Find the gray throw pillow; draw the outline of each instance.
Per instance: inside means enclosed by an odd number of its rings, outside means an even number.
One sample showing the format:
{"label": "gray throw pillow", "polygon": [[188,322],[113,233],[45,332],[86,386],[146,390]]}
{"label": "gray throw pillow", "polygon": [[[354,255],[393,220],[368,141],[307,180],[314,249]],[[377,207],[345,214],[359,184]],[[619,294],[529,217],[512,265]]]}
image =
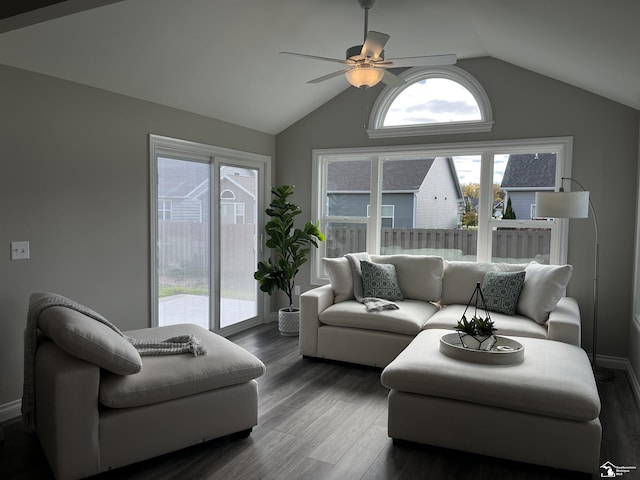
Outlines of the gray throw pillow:
{"label": "gray throw pillow", "polygon": [[525,272],[499,272],[489,271],[485,275],[481,289],[486,303],[486,306],[488,310],[511,315],[515,314],[519,299],[525,280]]}
{"label": "gray throw pillow", "polygon": [[378,264],[370,262],[361,261],[361,265],[363,288],[363,297],[370,297],[379,298],[394,301],[399,301],[403,300],[403,296],[398,284],[395,266],[392,264]]}

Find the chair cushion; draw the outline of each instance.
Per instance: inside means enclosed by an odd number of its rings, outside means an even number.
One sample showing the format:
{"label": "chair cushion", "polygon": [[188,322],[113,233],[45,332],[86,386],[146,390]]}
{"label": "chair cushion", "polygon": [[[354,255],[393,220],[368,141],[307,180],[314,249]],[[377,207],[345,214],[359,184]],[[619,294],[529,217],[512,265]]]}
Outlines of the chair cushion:
{"label": "chair cushion", "polygon": [[549,314],[556,306],[561,297],[565,295],[567,285],[572,275],[573,266],[569,265],[544,265],[532,262],[526,266],[525,271],[526,275],[524,284],[517,307],[517,313],[524,315],[534,320],[539,323],[544,323],[548,320]]}
{"label": "chair cushion", "polygon": [[56,306],[48,308],[41,313],[38,320],[38,326],[43,333],[52,340],[62,349],[73,356],[94,364],[114,374],[121,375],[131,375],[140,371],[143,364],[139,354],[133,345],[108,326],[70,308]]}
{"label": "chair cushion", "polygon": [[140,373],[123,377],[109,374],[103,375],[100,388],[100,402],[107,407],[116,408],[134,407],[156,403],[242,383],[247,382],[262,375],[265,371],[265,366],[259,359],[241,347],[222,337],[196,325],[188,324],[178,324],[169,326],[129,331],[125,333],[132,338],[161,340],[180,335],[193,335],[199,338],[208,350],[207,354],[195,356],[189,354],[154,356],[143,356],[143,368]]}
{"label": "chair cushion", "polygon": [[320,314],[319,319],[321,323],[328,325],[397,333],[408,335],[416,335],[422,330],[427,320],[437,311],[437,307],[431,303],[414,300],[406,300],[397,302],[399,310],[387,310],[372,312],[367,312],[364,305],[353,300],[331,305]]}

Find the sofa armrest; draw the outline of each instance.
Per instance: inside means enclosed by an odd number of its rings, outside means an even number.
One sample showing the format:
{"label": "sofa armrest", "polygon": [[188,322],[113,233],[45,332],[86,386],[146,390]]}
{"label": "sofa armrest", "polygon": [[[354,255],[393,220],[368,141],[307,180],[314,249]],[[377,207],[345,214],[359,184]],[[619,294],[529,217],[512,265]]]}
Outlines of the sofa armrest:
{"label": "sofa armrest", "polygon": [[100,367],[76,358],[68,354],[51,341],[45,341],[39,347],[36,353],[36,432],[56,479],[81,478],[100,473],[98,393],[100,381]]}
{"label": "sofa armrest", "polygon": [[581,346],[581,321],[579,307],[577,301],[571,297],[562,297],[554,310],[550,312],[547,323],[548,329],[548,339],[554,340],[578,346]]}
{"label": "sofa armrest", "polygon": [[317,356],[317,347],[318,329],[320,325],[319,314],[334,303],[334,293],[331,285],[324,285],[303,293],[300,297],[300,321],[299,344],[299,350],[302,355]]}

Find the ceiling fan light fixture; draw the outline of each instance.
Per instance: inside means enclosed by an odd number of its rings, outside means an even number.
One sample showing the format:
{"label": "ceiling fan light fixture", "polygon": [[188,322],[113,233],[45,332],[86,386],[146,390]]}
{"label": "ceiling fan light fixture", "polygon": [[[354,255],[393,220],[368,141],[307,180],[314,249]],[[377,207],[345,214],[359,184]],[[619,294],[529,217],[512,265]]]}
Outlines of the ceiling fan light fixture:
{"label": "ceiling fan light fixture", "polygon": [[349,70],[345,74],[346,78],[350,84],[357,88],[367,88],[375,86],[376,84],[380,82],[384,74],[384,70],[368,66],[358,66]]}

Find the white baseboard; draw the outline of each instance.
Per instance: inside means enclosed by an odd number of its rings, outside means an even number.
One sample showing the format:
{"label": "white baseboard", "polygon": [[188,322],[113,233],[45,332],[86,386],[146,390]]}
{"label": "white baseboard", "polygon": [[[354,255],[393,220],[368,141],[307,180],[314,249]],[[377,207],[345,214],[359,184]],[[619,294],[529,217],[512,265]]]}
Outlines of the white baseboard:
{"label": "white baseboard", "polygon": [[0,406],[0,423],[13,419],[21,415],[21,401],[22,400],[18,399]]}

